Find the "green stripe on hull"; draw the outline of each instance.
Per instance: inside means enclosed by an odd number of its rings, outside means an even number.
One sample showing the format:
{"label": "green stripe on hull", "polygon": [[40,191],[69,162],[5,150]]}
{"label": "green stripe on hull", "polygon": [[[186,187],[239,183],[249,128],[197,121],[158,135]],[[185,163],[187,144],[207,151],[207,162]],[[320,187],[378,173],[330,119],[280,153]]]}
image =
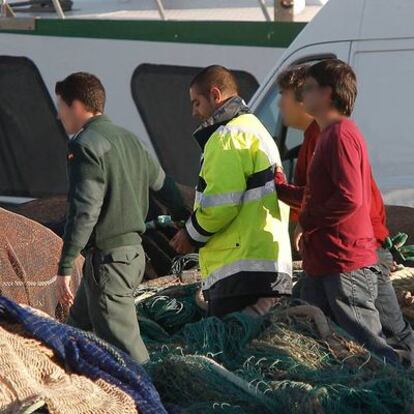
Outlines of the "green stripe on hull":
{"label": "green stripe on hull", "polygon": [[100,20],[68,19],[64,20],[54,19],[37,19],[35,31],[0,30],[0,33],[15,33],[29,35],[86,38],[148,41],[182,43],[270,47],[287,48],[304,27],[306,23],[265,22],[175,22],[128,20]]}

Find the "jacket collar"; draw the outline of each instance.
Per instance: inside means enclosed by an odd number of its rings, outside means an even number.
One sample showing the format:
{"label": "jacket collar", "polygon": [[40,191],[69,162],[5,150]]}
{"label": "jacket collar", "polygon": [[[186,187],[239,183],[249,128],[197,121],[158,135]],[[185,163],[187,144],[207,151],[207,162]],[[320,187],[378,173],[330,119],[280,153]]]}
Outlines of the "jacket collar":
{"label": "jacket collar", "polygon": [[233,119],[241,115],[251,113],[249,108],[241,97],[235,96],[226,101],[212,116],[201,124],[196,130],[193,135],[203,151],[209,138],[220,126],[225,125]]}
{"label": "jacket collar", "polygon": [[88,120],[84,125],[82,129],[83,130],[87,129],[90,126],[94,124],[98,124],[98,123],[110,121],[109,117],[108,117],[104,114],[100,114],[102,115],[97,115],[88,119]]}
{"label": "jacket collar", "polygon": [[94,124],[98,124],[102,122],[106,122],[111,120],[107,116],[103,114],[102,115],[98,115],[90,118],[88,120],[79,131],[70,138],[69,141],[72,142],[76,140],[82,132],[83,132],[90,126]]}

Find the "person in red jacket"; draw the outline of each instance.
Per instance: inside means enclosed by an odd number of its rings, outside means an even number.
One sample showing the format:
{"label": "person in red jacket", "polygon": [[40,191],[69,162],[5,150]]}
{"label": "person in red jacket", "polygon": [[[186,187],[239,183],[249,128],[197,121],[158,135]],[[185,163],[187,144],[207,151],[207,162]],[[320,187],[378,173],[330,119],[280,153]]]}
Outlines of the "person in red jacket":
{"label": "person in red jacket", "polygon": [[[309,299],[310,293],[305,285],[317,286],[316,299],[311,297],[310,301],[319,305],[322,298],[324,310],[346,328],[357,338],[392,362],[395,362],[395,354],[386,344],[381,335],[381,324],[378,324],[378,313],[384,328],[399,341],[404,348],[411,350],[414,336],[410,327],[403,318],[387,271],[374,268],[370,269],[368,262],[375,263],[373,252],[376,246],[380,246],[388,235],[385,220],[385,210],[381,195],[371,173],[371,169],[367,160],[365,144],[358,130],[335,105],[335,101],[324,109],[329,119],[325,129],[330,132],[325,140],[328,144],[322,147],[328,155],[325,162],[336,155],[339,166],[329,165],[329,171],[322,169],[324,175],[328,172],[334,174],[326,182],[327,191],[314,194],[307,192],[308,202],[312,197],[329,203],[325,216],[312,215],[319,205],[308,208],[309,219],[304,216],[305,225],[310,226],[310,233],[314,232],[314,241],[323,252],[315,253],[313,246],[304,246],[305,261],[304,266],[312,271],[305,280],[304,297]],[[288,69],[278,77],[278,86],[282,95],[279,106],[286,126],[304,130],[305,138],[298,157],[293,186],[284,183],[280,170],[276,175],[279,197],[293,207],[300,208],[312,157],[319,140],[320,128],[311,115],[306,112],[302,100],[303,87],[309,67],[299,66]],[[352,319],[352,305],[344,313],[343,304],[340,299],[327,300],[327,286],[335,287],[334,279],[339,283],[349,277],[348,272],[357,272],[361,279],[372,279],[374,285],[381,287],[374,302],[369,295],[365,297],[365,301],[373,305],[369,312],[365,308],[366,302],[359,304],[368,315],[364,324]],[[347,229],[356,223],[355,217],[361,221],[367,212],[370,220],[362,231],[369,235],[370,230],[374,229],[376,243],[372,240],[371,248],[355,248],[341,245],[334,237],[352,236]],[[353,136],[360,147],[360,155],[367,165],[359,172],[349,163],[343,162],[344,146],[341,134]],[[366,175],[366,183],[360,183],[359,189],[346,182],[353,173],[356,178]],[[335,73],[335,69],[344,75],[350,68],[337,61],[331,66],[331,75]],[[352,193],[350,198],[341,194],[335,197],[335,184],[343,185],[344,190]],[[344,87],[349,106],[352,93]],[[312,238],[309,233],[305,233],[303,245]],[[341,294],[352,296],[348,287],[348,291],[344,288]],[[355,206],[365,201],[365,209]],[[359,193],[361,200],[352,200]],[[367,326],[374,330],[367,334]],[[364,185],[370,194],[364,194]],[[330,144],[336,140],[336,148]],[[353,86],[348,77],[348,86]],[[349,139],[345,137],[345,148]],[[310,256],[306,257],[306,251],[310,251]],[[313,191],[318,190],[318,186],[314,186]]]}
{"label": "person in red jacket", "polygon": [[[285,126],[295,128],[304,131],[304,139],[298,155],[294,173],[293,184],[304,189],[307,182],[307,172],[321,131],[318,124],[311,115],[307,114],[304,109],[302,97],[303,91],[303,86],[309,65],[296,65],[280,73],[277,79],[277,83],[281,96],[279,101],[279,105],[284,124]],[[389,234],[386,224],[386,217],[384,203],[380,192],[372,175],[371,185],[372,191],[372,195],[370,215],[375,237],[379,247],[383,245]],[[286,202],[291,206],[293,211],[291,217],[292,221],[297,222],[301,205],[301,197],[293,201],[289,199],[289,193],[285,192]],[[278,177],[284,181],[283,174]]]}

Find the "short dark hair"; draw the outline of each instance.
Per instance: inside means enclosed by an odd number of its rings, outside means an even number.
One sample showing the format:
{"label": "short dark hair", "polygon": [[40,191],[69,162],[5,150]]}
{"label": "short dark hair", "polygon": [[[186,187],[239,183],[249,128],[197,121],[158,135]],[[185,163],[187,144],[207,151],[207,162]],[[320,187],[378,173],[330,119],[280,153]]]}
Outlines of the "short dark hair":
{"label": "short dark hair", "polygon": [[308,70],[307,76],[315,79],[319,86],[326,87],[330,87],[332,90],[332,95],[331,97],[333,106],[342,114],[349,117],[352,113],[357,95],[357,81],[355,73],[350,65],[338,59],[327,59],[312,65]]}
{"label": "short dark hair", "polygon": [[84,72],[78,72],[70,75],[63,80],[56,83],[55,90],[56,95],[59,95],[64,102],[70,107],[74,101],[77,100],[81,102],[85,105],[86,110],[92,113],[96,113],[104,111],[106,97],[105,90],[100,80],[95,75]]}
{"label": "short dark hair", "polygon": [[297,101],[302,102],[303,98],[303,87],[307,76],[307,72],[309,68],[309,65],[302,64],[304,65],[295,65],[291,66],[284,70],[277,76],[276,83],[280,90],[293,90],[294,94]]}
{"label": "short dark hair", "polygon": [[232,71],[222,66],[218,65],[213,65],[207,67],[199,72],[193,79],[191,82],[190,87],[196,86],[201,94],[207,96],[209,95],[211,89],[214,87],[218,88],[221,92],[231,94],[237,95],[239,92],[239,90],[236,78]]}

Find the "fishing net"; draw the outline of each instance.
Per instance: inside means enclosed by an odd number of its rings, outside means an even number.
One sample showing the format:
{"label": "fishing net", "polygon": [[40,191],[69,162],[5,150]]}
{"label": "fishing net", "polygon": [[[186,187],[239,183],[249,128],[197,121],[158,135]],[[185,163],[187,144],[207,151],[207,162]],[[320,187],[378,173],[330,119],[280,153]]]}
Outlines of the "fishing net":
{"label": "fishing net", "polygon": [[[55,284],[62,243],[61,239],[51,231],[40,224],[14,213],[0,208],[0,293],[21,304],[26,304],[43,311],[52,316],[61,316],[55,313],[58,311]],[[72,288],[75,293],[80,283],[82,272],[82,259],[79,259],[76,263],[72,276]]]}
{"label": "fishing net", "polygon": [[399,302],[404,315],[410,322],[414,323],[414,268],[403,267],[392,273],[391,278],[392,282],[396,291]]}
{"label": "fishing net", "polygon": [[120,413],[131,414],[138,414],[134,401],[127,393],[101,379],[93,381],[84,376],[78,375],[63,368],[58,362],[53,351],[37,340],[26,335],[20,325],[10,324],[3,321],[0,324],[0,364],[1,368],[0,377],[0,412],[7,414],[20,413],[33,413],[40,409],[51,414],[116,414]]}
{"label": "fishing net", "polygon": [[67,196],[63,195],[64,196],[56,196],[41,198],[25,203],[5,207],[9,210],[39,223],[55,232],[59,236],[63,235],[64,227],[66,219],[66,212],[68,205],[67,200]]}
{"label": "fishing net", "polygon": [[164,402],[174,404],[189,413],[286,414],[372,414],[376,413],[398,414],[414,412],[414,372],[386,365],[377,357],[353,341],[318,309],[302,303],[293,306],[285,299],[280,300],[269,315],[257,319],[243,313],[235,313],[222,318],[208,317],[196,304],[196,297],[199,284],[177,285],[173,278],[169,280],[175,284],[166,288],[161,285],[141,288],[137,292],[136,306],[142,334],[151,354],[151,362],[146,366]]}
{"label": "fishing net", "polygon": [[[181,275],[163,277],[152,280],[136,292],[136,307],[142,333],[151,355],[151,362],[146,366],[165,404],[180,408],[188,413],[287,414],[391,414],[414,413],[414,372],[386,366],[375,356],[354,342],[340,329],[313,308],[300,303],[293,307],[285,300],[281,300],[267,317],[253,318],[243,313],[235,313],[222,319],[206,317],[205,313],[197,304],[198,281],[197,272],[185,272]],[[17,301],[41,308],[51,315],[55,307],[53,280],[61,242],[40,226],[36,227],[33,222],[0,210],[0,285],[2,292]],[[171,236],[163,231],[158,234],[147,234],[155,250],[150,254],[154,277],[164,273],[173,262],[174,253],[163,246]],[[413,322],[414,287],[412,270],[406,269],[392,277],[405,316]],[[36,219],[45,223],[50,215],[45,214],[41,207]],[[52,221],[57,223],[61,219],[58,213]],[[33,214],[33,204],[27,215]],[[158,260],[162,253],[163,262]]]}

